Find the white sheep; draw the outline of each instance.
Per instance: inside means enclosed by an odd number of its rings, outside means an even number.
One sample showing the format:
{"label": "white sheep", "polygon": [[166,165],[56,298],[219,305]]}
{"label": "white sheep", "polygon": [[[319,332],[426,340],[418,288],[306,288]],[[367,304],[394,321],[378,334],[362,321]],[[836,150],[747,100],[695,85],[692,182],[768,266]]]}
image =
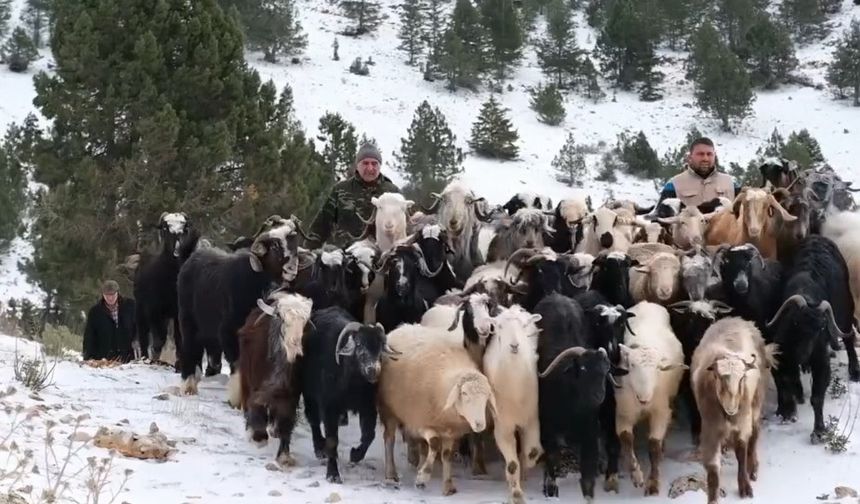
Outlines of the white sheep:
{"label": "white sheep", "polygon": [[[490,340],[483,358],[483,369],[493,389],[497,406],[494,422],[494,436],[498,447],[505,460],[505,471],[511,494],[511,502],[516,504],[525,503],[521,482],[526,471],[534,466],[542,452],[538,411],[537,339],[539,331],[536,323],[541,320],[541,315],[527,313],[521,306],[516,305],[502,310],[494,319],[495,332]],[[517,451],[517,434],[521,442]]]}
{"label": "white sheep", "polygon": [[388,334],[387,339],[390,346],[401,353],[396,360],[389,359],[384,362],[378,385],[378,409],[384,429],[385,453],[385,474],[387,479],[397,481],[397,474],[394,462],[394,441],[398,426],[402,426],[409,436],[425,440],[429,449],[417,472],[416,486],[423,488],[429,480],[436,457],[441,453],[444,496],[456,493],[451,477],[451,459],[455,442],[461,437],[471,432],[483,432],[488,425],[487,408],[494,417],[497,410],[494,394],[488,381],[462,345],[453,345],[445,339],[444,329],[424,327],[418,324],[403,324]]}
{"label": "white sheep", "polygon": [[[673,252],[658,252],[645,259],[637,259],[640,265],[630,269],[630,293],[635,303],[645,300],[665,304],[677,300],[681,293],[681,263],[679,257]],[[644,244],[648,245],[660,245],[658,244]]]}
{"label": "white sheep", "polygon": [[[672,331],[669,313],[663,306],[645,301],[639,303],[628,310],[634,316],[628,319],[628,327],[625,331],[624,342],[620,347],[622,364],[627,366],[628,374],[620,379],[621,386],[615,390],[616,406],[616,430],[620,439],[622,454],[629,462],[634,486],[640,487],[644,484],[643,475],[634,451],[633,429],[639,421],[647,418],[649,426],[649,450],[651,462],[651,471],[644,495],[655,495],[659,493],[659,466],[662,456],[664,438],[672,418],[672,405],[685,370],[683,349],[681,343]],[[610,475],[607,485],[617,487],[617,475]]]}

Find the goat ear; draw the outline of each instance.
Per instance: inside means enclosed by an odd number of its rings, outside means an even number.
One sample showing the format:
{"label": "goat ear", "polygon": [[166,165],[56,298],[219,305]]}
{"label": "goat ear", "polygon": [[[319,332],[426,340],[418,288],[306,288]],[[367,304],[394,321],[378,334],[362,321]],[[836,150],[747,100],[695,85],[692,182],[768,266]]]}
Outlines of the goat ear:
{"label": "goat ear", "polygon": [[371,203],[376,207],[378,207],[379,202],[379,198],[377,197],[372,197],[371,199]]}
{"label": "goat ear", "polygon": [[461,383],[459,380],[451,389],[449,393],[444,406],[443,407],[443,412],[451,408],[454,408],[456,403],[459,398],[460,394]]}
{"label": "goat ear", "polygon": [[685,369],[683,370],[689,369],[689,366],[679,363],[671,363],[664,365],[660,366],[660,370],[663,371],[667,371],[681,369]]}
{"label": "goat ear", "polygon": [[342,345],[342,347],[337,350],[337,355],[342,356],[350,356],[354,354],[355,350],[355,343],[353,335],[350,334],[347,339],[346,343]]}
{"label": "goat ear", "polygon": [[541,321],[542,319],[542,315],[538,314],[532,314],[530,318],[531,322],[535,323],[535,324]]}
{"label": "goat ear", "polygon": [[412,200],[406,200],[404,203],[404,208],[407,210],[411,208],[414,204],[414,201]]}
{"label": "goat ear", "polygon": [[274,315],[274,308],[271,306],[267,304],[261,299],[257,298],[257,305],[259,309],[267,315],[272,316]]}
{"label": "goat ear", "polygon": [[633,269],[638,272],[643,273],[649,273],[650,269],[648,266],[634,266]]}
{"label": "goat ear", "polygon": [[250,264],[253,271],[258,273],[263,271],[263,266],[259,258],[256,254],[249,254],[249,260]]}

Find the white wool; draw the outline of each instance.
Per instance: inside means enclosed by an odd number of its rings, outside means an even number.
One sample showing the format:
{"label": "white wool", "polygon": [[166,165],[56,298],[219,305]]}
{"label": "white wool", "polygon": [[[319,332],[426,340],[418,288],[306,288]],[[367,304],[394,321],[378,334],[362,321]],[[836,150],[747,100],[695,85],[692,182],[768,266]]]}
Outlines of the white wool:
{"label": "white wool", "polygon": [[714,320],[716,317],[715,309],[711,303],[707,301],[693,301],[690,305],[690,311],[708,319]]}
{"label": "white wool", "polygon": [[738,251],[751,250],[755,249],[757,250],[755,246],[751,244],[747,243],[745,244],[733,247],[729,250],[734,251]]}
{"label": "white wool", "polygon": [[297,356],[302,355],[302,339],[304,327],[310,318],[313,304],[311,300],[298,294],[282,292],[276,292],[270,297],[275,301],[272,305],[278,318],[282,321],[281,332],[281,343],[289,362],[294,362]]}
{"label": "white wool", "polygon": [[603,305],[597,305],[600,309],[600,317],[606,318],[613,325],[616,321],[622,314],[621,310],[613,306]]}
{"label": "white wool", "polygon": [[344,260],[344,255],[343,251],[339,249],[328,251],[322,251],[320,257],[322,263],[327,266],[331,267],[335,266],[342,265]]}
{"label": "white wool", "polygon": [[609,253],[607,257],[610,259],[620,260],[624,260],[628,257],[626,253],[619,251],[614,251]]}
{"label": "white wool", "polygon": [[422,228],[421,232],[423,238],[428,239],[439,239],[442,230],[440,225],[436,224],[432,224],[434,225],[429,225]]}
{"label": "white wool", "polygon": [[675,215],[679,214],[681,210],[680,205],[681,207],[681,200],[677,198],[666,198],[660,203],[667,206],[673,209]]}
{"label": "white wool", "polygon": [[366,240],[354,243],[347,248],[347,253],[355,257],[359,264],[369,268],[373,265],[374,259],[377,254],[376,248]]}
{"label": "white wool", "polygon": [[167,224],[169,232],[172,234],[181,234],[184,230],[187,222],[185,216],[179,213],[169,213],[163,217],[163,221]]}
{"label": "white wool", "polygon": [[686,273],[691,270],[695,269],[708,268],[708,260],[705,256],[696,254],[691,257],[687,256],[682,258],[682,271]]}

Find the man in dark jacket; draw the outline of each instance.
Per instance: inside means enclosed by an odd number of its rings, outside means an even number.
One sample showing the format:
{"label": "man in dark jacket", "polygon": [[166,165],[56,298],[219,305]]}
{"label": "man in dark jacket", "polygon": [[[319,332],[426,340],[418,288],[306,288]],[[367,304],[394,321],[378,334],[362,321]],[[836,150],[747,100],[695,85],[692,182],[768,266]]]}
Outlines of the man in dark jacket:
{"label": "man in dark jacket", "polygon": [[349,235],[360,236],[366,226],[359,217],[369,219],[374,209],[371,199],[387,192],[400,192],[399,188],[388,178],[380,173],[381,155],[376,146],[370,143],[365,143],[359,149],[356,158],[356,169],[351,177],[336,184],[332,189],[324,205],[316,217],[311,227],[311,232],[317,236],[319,240],[308,240],[304,246],[311,249],[319,248],[323,243],[344,247],[354,240]]}
{"label": "man in dark jacket", "polygon": [[133,359],[132,341],[136,333],[134,300],[120,296],[118,283],[110,279],[103,284],[101,299],[88,311],[83,341],[83,360],[100,359],[119,360],[123,362],[127,362]]}

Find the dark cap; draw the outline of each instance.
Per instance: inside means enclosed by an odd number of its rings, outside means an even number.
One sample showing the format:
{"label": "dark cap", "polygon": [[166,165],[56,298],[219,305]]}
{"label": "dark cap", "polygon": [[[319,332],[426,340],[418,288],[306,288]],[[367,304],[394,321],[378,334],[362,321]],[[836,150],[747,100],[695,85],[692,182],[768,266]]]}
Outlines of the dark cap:
{"label": "dark cap", "polygon": [[381,155],[378,148],[372,143],[368,142],[361,145],[357,153],[356,158],[356,163],[360,163],[363,159],[369,158],[374,159],[381,164],[382,160]]}
{"label": "dark cap", "polygon": [[103,283],[102,288],[102,293],[104,294],[119,293],[119,286],[117,282],[113,280],[108,280]]}

